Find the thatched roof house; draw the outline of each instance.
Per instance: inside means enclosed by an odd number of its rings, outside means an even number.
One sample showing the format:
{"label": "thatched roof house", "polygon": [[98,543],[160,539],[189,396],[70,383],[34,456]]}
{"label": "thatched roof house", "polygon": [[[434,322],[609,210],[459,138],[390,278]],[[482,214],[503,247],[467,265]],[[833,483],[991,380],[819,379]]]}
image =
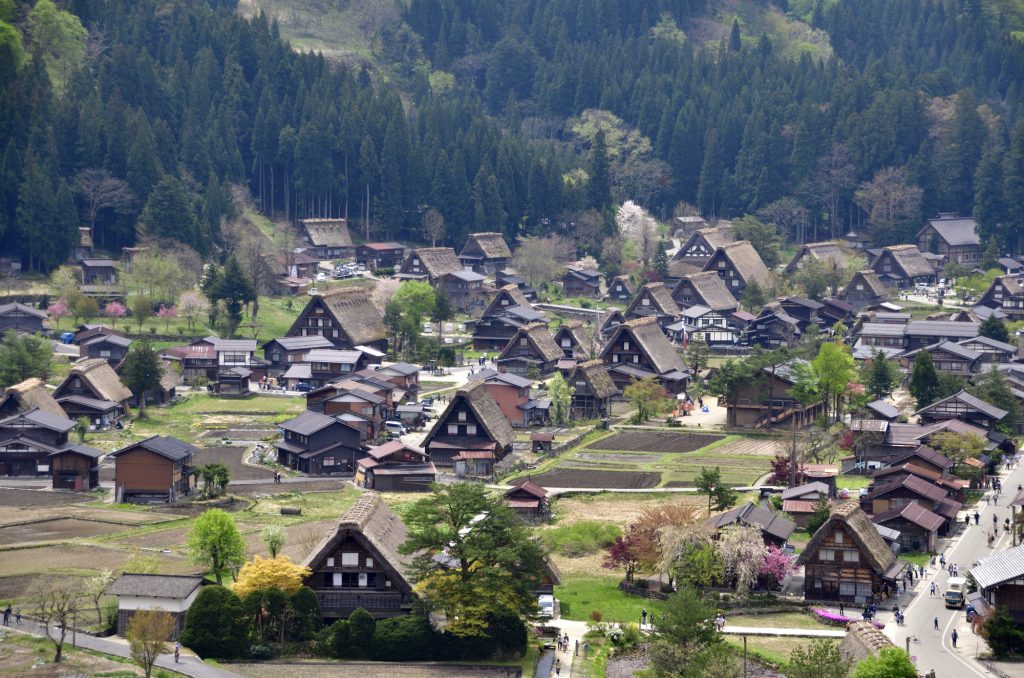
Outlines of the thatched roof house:
{"label": "thatched roof house", "polygon": [[407,529],[399,517],[389,509],[377,492],[365,492],[341,517],[333,529],[301,563],[312,571],[305,584],[313,589],[319,601],[325,619],[347,618],[355,608],[363,607],[377,617],[393,617],[409,612],[413,596],[410,570],[413,557],[399,552],[407,537]]}
{"label": "thatched roof house", "polygon": [[448,274],[460,271],[465,268],[453,248],[436,247],[438,248],[422,248],[416,249],[409,253],[395,277],[402,279],[425,280],[433,284]]}
{"label": "thatched roof house", "polygon": [[[133,394],[122,382],[107,360],[102,358],[79,360],[73,364],[67,378],[58,386],[53,395],[58,401],[63,397],[75,395],[84,395],[100,400],[105,400],[117,403],[126,403],[131,399]],[[80,393],[83,389],[92,393]]]}
{"label": "thatched roof house", "polygon": [[37,378],[30,378],[8,387],[0,397],[0,418],[28,411],[34,408],[62,417],[66,415],[64,411],[46,388],[44,382]]}
{"label": "thatched roof house", "polygon": [[744,240],[725,245],[717,250],[706,263],[703,271],[713,271],[725,280],[728,288],[735,297],[741,297],[747,286],[754,282],[763,285],[767,283],[769,272],[763,261],[750,241]]}
{"label": "thatched roof house", "polygon": [[517,332],[512,338],[495,361],[500,368],[521,376],[525,376],[530,367],[535,367],[542,376],[554,371],[557,363],[563,356],[563,351],[555,341],[551,333],[543,323],[531,323]]}
{"label": "thatched roof house", "polygon": [[452,466],[454,457],[465,452],[490,452],[495,460],[500,459],[510,451],[515,435],[511,425],[490,393],[484,381],[473,381],[458,389],[427,435],[422,444],[435,464],[439,466]]}
{"label": "thatched roof house", "polygon": [[682,276],[672,292],[672,298],[683,308],[689,308],[699,304],[719,313],[729,313],[735,311],[738,307],[738,302],[726,285],[725,281],[713,271],[707,271]]}
{"label": "thatched roof house", "polygon": [[846,264],[847,256],[837,241],[825,241],[827,242],[810,243],[804,244],[789,262],[784,270],[785,275],[794,275],[811,261],[815,261],[825,263],[834,268],[841,268]]}
{"label": "thatched roof house", "polygon": [[343,288],[325,295],[312,297],[288,331],[288,337],[321,336],[329,340],[335,348],[350,349],[360,346],[370,346],[383,350],[387,348],[387,331],[381,315],[372,302],[368,290],[363,286]]}

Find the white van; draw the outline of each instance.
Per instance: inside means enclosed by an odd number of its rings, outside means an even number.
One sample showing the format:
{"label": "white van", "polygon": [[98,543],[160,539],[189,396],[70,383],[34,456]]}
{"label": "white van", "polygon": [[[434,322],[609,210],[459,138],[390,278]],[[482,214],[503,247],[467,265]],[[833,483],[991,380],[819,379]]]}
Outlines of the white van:
{"label": "white van", "polygon": [[385,429],[390,433],[392,437],[399,437],[408,433],[407,429],[400,421],[394,420],[389,420],[384,423]]}

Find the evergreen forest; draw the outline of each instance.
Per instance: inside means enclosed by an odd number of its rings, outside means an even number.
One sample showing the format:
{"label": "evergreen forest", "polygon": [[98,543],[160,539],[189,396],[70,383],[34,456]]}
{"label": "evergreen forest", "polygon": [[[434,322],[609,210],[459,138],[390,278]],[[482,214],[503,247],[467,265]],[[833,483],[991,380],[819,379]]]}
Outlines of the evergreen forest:
{"label": "evergreen forest", "polygon": [[429,242],[422,216],[433,207],[444,220],[439,244],[461,247],[467,232],[501,230],[508,237],[554,232],[572,236],[582,252],[600,253],[602,239],[614,229],[613,206],[631,199],[664,219],[686,210],[729,219],[753,213],[792,240],[820,240],[857,230],[881,245],[911,240],[924,218],[941,211],[975,215],[983,242],[992,238],[1007,252],[1020,252],[1019,225],[1024,223],[1024,44],[1020,18],[999,2],[978,0],[741,0],[783,12],[827,44],[827,49],[783,49],[774,36],[733,21],[718,39],[698,39],[714,4],[708,0],[412,0],[401,5],[402,28],[378,36],[384,66],[334,64],[318,54],[297,52],[266,15],[240,16],[233,0],[0,0],[0,244],[27,268],[45,272],[67,260],[82,225],[91,227],[97,248],[113,252],[147,238],[176,240],[209,259],[223,258],[222,222],[235,211],[239,187],[250,193],[258,210],[277,220],[346,216],[360,238]]}

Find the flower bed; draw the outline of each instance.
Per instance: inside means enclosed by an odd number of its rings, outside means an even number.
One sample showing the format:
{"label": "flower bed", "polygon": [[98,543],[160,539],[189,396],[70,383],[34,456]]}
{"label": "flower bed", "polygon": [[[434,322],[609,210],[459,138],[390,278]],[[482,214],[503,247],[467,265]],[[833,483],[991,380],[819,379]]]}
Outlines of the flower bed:
{"label": "flower bed", "polygon": [[[811,608],[810,613],[816,617],[821,622],[827,625],[846,627],[851,621],[857,621],[857,619],[850,618],[830,611],[822,608]],[[884,623],[873,620],[871,620],[871,624],[879,629],[884,629]]]}

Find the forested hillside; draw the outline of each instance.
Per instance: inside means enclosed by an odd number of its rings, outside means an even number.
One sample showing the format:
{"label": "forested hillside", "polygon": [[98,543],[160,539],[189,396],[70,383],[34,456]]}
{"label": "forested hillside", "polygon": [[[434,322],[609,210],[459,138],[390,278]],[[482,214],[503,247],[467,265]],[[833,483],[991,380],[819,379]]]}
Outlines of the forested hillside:
{"label": "forested hillside", "polygon": [[[996,235],[1006,249],[1018,249],[1014,225],[1024,224],[1024,127],[1019,126],[1024,44],[1014,36],[1017,19],[980,0],[849,0],[805,2],[674,0],[410,0],[398,29],[390,19],[372,41],[384,68],[349,67],[294,51],[267,17],[239,18],[234,0],[37,0],[0,0],[0,227],[4,252],[18,252],[26,266],[45,271],[65,259],[81,224],[94,227],[97,246],[114,251],[141,238],[177,238],[207,256],[221,256],[220,223],[233,210],[228,186],[245,185],[264,212],[280,219],[346,215],[371,238],[423,239],[421,216],[432,205],[445,219],[444,244],[460,245],[469,230],[503,230],[508,236],[557,230],[577,236],[582,250],[599,254],[613,205],[630,198],[667,218],[680,202],[693,203],[708,217],[756,213],[791,237],[821,237],[860,227],[873,229],[879,245],[906,239],[925,215],[940,211],[974,212],[986,237]],[[779,36],[742,13],[714,40],[709,21],[726,22],[729,7],[766,8],[816,37],[817,45]]]}

